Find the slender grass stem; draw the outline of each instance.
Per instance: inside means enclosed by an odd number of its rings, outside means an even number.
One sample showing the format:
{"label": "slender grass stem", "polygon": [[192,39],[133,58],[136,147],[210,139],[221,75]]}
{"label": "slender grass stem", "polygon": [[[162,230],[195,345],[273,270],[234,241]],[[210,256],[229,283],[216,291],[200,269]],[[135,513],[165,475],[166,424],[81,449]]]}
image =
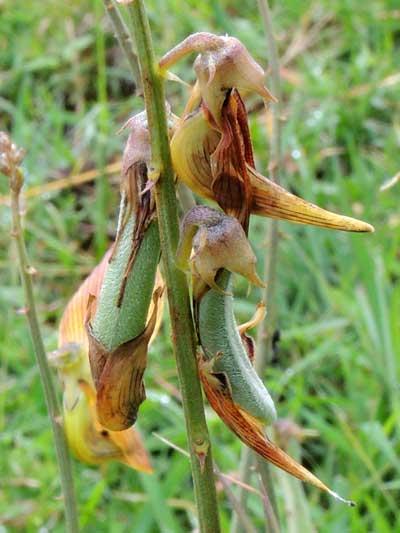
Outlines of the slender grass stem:
{"label": "slender grass stem", "polygon": [[201,389],[197,369],[194,332],[190,306],[189,292],[185,275],[175,266],[175,258],[179,236],[179,228],[174,177],[169,147],[163,82],[155,60],[148,21],[143,0],[136,0],[131,2],[123,1],[127,3],[132,20],[137,53],[139,61],[151,141],[153,176],[156,181],[155,186],[157,213],[160,231],[160,238],[171,320],[174,351],[176,358],[187,430],[196,502],[198,511],[200,532],[218,533],[220,530],[210,442],[205,417]]}
{"label": "slender grass stem", "polygon": [[133,78],[135,85],[135,93],[140,83],[140,73],[138,59],[133,47],[133,38],[120,13],[116,5],[114,0],[102,0],[105,11],[109,19],[119,44],[127,59]]}
{"label": "slender grass stem", "polygon": [[[267,320],[260,324],[257,332],[255,368],[258,374],[262,376],[268,363],[271,358],[273,333],[276,327],[276,307],[274,299],[276,283],[276,273],[278,249],[278,223],[276,219],[271,219],[268,223],[266,248],[268,252],[265,258],[264,275],[266,286],[261,299],[266,302],[268,311]],[[279,58],[272,25],[272,19],[268,0],[257,0],[265,31],[271,72],[271,89],[278,102],[272,107],[273,123],[270,153],[270,174],[273,181],[279,183],[279,172],[281,165],[281,86],[280,79]],[[262,467],[258,469],[271,502],[271,510],[274,514],[274,519],[269,521],[271,530],[276,531],[279,524],[275,497],[268,465],[262,459],[257,459],[258,466],[262,462]],[[239,469],[239,479],[244,482],[248,480],[254,455],[249,449],[245,448],[242,453]],[[242,488],[238,495],[239,502],[243,505],[247,496],[246,492]],[[235,517],[232,526],[231,533],[238,533],[240,527]]]}
{"label": "slender grass stem", "polygon": [[77,510],[75,497],[72,465],[66,440],[62,423],[62,416],[50,369],[48,365],[46,353],[41,333],[36,310],[32,279],[35,270],[30,266],[24,240],[20,212],[20,192],[24,179],[21,171],[16,165],[10,164],[7,174],[10,180],[12,223],[11,235],[15,239],[19,265],[21,281],[23,288],[25,300],[25,311],[28,321],[35,354],[39,370],[47,408],[51,423],[60,475],[65,509],[66,529],[67,533],[74,533],[79,531]]}
{"label": "slender grass stem", "polygon": [[95,208],[93,213],[93,217],[96,229],[94,236],[97,256],[102,257],[107,246],[107,227],[108,219],[107,214],[108,200],[111,190],[105,173],[105,169],[107,160],[107,140],[109,132],[109,117],[107,91],[106,54],[104,33],[101,27],[101,21],[103,12],[100,4],[95,0],[94,4],[96,20],[96,38],[95,43],[97,74],[96,80],[97,82],[97,102],[99,110],[98,119],[98,131],[96,157],[96,163],[99,170],[99,174],[95,183]]}

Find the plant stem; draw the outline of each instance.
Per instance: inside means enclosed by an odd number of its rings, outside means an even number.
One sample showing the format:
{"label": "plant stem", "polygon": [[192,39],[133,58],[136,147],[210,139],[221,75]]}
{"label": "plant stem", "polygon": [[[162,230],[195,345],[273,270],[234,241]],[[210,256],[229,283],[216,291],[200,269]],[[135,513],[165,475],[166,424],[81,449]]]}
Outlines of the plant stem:
{"label": "plant stem", "polygon": [[[276,326],[276,307],[274,299],[276,280],[276,274],[278,243],[278,219],[271,219],[268,224],[267,235],[267,248],[268,253],[265,258],[264,277],[266,281],[266,287],[263,292],[262,299],[267,305],[268,312],[267,317],[259,326],[257,331],[255,369],[259,375],[263,376],[268,362],[271,358],[273,334]],[[278,102],[272,107],[273,121],[270,155],[270,172],[272,180],[279,183],[279,173],[282,158],[281,151],[281,91],[279,61],[278,53],[273,31],[270,8],[267,0],[257,0],[260,13],[262,17],[267,43],[271,73],[271,89]],[[276,519],[278,517],[275,497],[268,465],[262,460],[263,465],[259,472],[268,493]],[[245,483],[249,478],[251,465],[254,455],[249,448],[245,448],[242,453],[239,469],[239,479]],[[244,490],[240,489],[238,495],[239,502],[243,505],[247,495]],[[231,533],[238,533],[238,522],[234,517]],[[260,463],[261,459],[256,461]]]}
{"label": "plant stem", "polygon": [[[74,488],[72,465],[62,423],[62,418],[59,404],[48,363],[36,311],[32,281],[33,269],[29,264],[27,253],[24,240],[20,214],[19,195],[23,179],[21,173],[19,177],[15,174],[20,172],[19,168],[14,168],[14,175],[10,177],[11,186],[12,236],[16,242],[21,279],[26,303],[25,311],[29,324],[31,335],[48,411],[52,427],[61,481],[65,509],[66,531],[70,533],[79,532],[78,519]],[[12,184],[19,182],[17,186]]]}
{"label": "plant stem", "polygon": [[137,51],[139,62],[151,141],[152,165],[153,177],[157,180],[155,186],[157,212],[165,277],[167,288],[172,330],[172,337],[180,384],[188,437],[195,496],[198,510],[200,532],[218,533],[220,530],[210,442],[205,417],[201,389],[197,369],[194,330],[190,307],[189,291],[185,275],[175,266],[175,258],[179,236],[179,228],[174,177],[169,147],[163,83],[155,59],[151,40],[150,31],[143,0],[135,0],[128,4],[132,18]]}
{"label": "plant stem", "polygon": [[112,26],[116,37],[121,48],[125,55],[132,73],[135,86],[135,92],[137,92],[138,85],[140,84],[140,73],[137,56],[133,48],[133,38],[120,13],[116,5],[114,0],[102,0],[103,2],[104,8]]}

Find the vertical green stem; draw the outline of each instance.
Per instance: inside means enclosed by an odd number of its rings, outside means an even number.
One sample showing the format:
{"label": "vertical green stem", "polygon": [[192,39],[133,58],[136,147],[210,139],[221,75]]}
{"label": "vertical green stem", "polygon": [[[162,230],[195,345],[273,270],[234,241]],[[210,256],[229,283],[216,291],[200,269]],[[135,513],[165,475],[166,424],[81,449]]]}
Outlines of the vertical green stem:
{"label": "vertical green stem", "polygon": [[[271,219],[268,223],[266,248],[268,252],[265,258],[264,280],[266,281],[266,287],[261,298],[267,305],[268,311],[267,320],[260,324],[257,332],[255,368],[259,375],[263,376],[268,362],[271,358],[272,350],[272,339],[276,324],[276,307],[274,299],[276,282],[276,272],[278,248],[278,219]],[[269,55],[269,60],[271,72],[271,89],[278,102],[272,107],[273,117],[273,124],[270,154],[271,158],[271,179],[279,184],[279,173],[282,158],[281,151],[281,91],[279,57],[273,31],[270,8],[267,0],[257,0],[260,13],[263,21]],[[259,470],[270,500],[276,518],[278,517],[276,505],[276,501],[269,470],[269,465],[262,461],[262,466]],[[249,449],[245,448],[242,453],[239,469],[239,479],[244,482],[248,480],[254,455]],[[240,502],[244,505],[247,494],[244,490],[240,489],[238,496]],[[231,533],[238,533],[240,527],[235,516],[232,526]],[[275,530],[274,524],[271,529]]]}
{"label": "vertical green stem", "polygon": [[48,411],[52,427],[64,499],[66,524],[66,532],[74,533],[79,531],[72,467],[71,461],[62,423],[62,416],[47,359],[36,311],[32,281],[33,270],[29,263],[22,230],[19,201],[20,185],[13,186],[12,183],[22,182],[22,174],[16,175],[21,171],[15,167],[14,174],[11,178],[11,205],[13,226],[12,233],[16,243],[21,278],[26,304],[26,314],[29,324],[31,335]]}
{"label": "vertical green stem", "polygon": [[157,213],[160,231],[160,238],[171,320],[174,351],[176,359],[188,436],[195,495],[199,519],[200,532],[218,533],[220,530],[210,442],[205,417],[201,389],[197,369],[194,332],[190,306],[189,293],[185,275],[175,266],[175,258],[179,236],[179,229],[174,178],[169,146],[163,83],[155,60],[148,21],[143,0],[135,0],[128,5],[132,19],[137,51],[140,67],[151,141],[153,176],[157,181],[155,186]]}

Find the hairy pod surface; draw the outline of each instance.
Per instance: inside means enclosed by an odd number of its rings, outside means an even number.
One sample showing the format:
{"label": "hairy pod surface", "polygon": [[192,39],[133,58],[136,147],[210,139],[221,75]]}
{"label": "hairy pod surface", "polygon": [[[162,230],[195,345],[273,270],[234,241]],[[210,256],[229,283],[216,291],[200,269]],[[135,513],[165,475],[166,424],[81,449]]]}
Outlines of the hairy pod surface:
{"label": "hairy pod surface", "polygon": [[153,221],[147,230],[140,244],[132,270],[128,275],[121,303],[118,305],[120,294],[121,283],[127,268],[132,249],[132,245],[135,226],[135,216],[131,214],[126,224],[109,265],[101,290],[95,316],[92,322],[92,332],[96,339],[108,350],[113,350],[120,345],[135,338],[144,331],[150,305],[160,253],[160,244],[157,221]]}
{"label": "hairy pod surface", "polygon": [[[268,391],[256,372],[251,363],[247,350],[243,343],[234,317],[233,306],[233,298],[231,294],[224,294],[211,288],[201,299],[198,305],[198,330],[200,341],[205,357],[210,364],[209,369],[211,374],[220,375],[230,390],[233,401],[240,407],[265,424],[272,424],[276,419],[276,410],[272,399]],[[231,274],[224,269],[217,277],[217,283],[222,290],[229,293],[232,289]]]}

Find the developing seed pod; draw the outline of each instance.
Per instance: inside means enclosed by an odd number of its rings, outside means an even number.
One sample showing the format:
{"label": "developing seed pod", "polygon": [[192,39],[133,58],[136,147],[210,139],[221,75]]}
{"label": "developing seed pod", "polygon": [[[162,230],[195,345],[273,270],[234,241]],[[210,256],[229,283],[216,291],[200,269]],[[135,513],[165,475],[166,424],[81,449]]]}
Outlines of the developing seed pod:
{"label": "developing seed pod", "polygon": [[[90,295],[97,296],[100,290],[111,252],[109,251],[101,262],[81,285],[68,304],[61,319],[59,327],[59,349],[50,355],[50,362],[57,368],[59,377],[63,388],[63,420],[68,444],[78,459],[89,464],[101,464],[114,460],[122,462],[135,469],[146,472],[152,472],[149,458],[136,429],[132,428],[117,432],[110,431],[100,424],[96,411],[96,393],[90,370],[88,351],[88,340],[84,324]],[[158,330],[161,316],[154,332]]]}
{"label": "developing seed pod", "polygon": [[[148,184],[148,170],[150,162],[150,144],[145,113],[139,113],[128,122],[131,129],[124,153],[122,165],[122,194],[117,236],[108,268],[95,309],[90,305],[87,320],[90,363],[97,394],[96,404],[99,421],[110,430],[119,431],[130,427],[136,420],[139,407],[145,398],[143,376],[147,361],[148,344],[156,323],[157,309],[163,289],[153,291],[155,276],[160,255],[160,246],[153,194]],[[154,310],[148,322],[148,310],[153,297]]]}
{"label": "developing seed pod", "polygon": [[231,293],[231,274],[225,270],[221,270],[216,279],[219,290],[212,289],[208,291],[196,302],[196,321],[200,343],[202,350],[198,357],[199,374],[209,403],[231,430],[248,446],[265,459],[301,480],[309,483],[327,492],[337,499],[350,505],[355,504],[342,498],[323,483],[315,476],[272,442],[265,433],[264,427],[276,421],[276,411],[272,398],[254,369],[250,358],[252,343],[248,344],[250,338],[244,335],[246,329],[256,324],[262,316],[241,328],[237,326],[233,312],[233,298]]}

